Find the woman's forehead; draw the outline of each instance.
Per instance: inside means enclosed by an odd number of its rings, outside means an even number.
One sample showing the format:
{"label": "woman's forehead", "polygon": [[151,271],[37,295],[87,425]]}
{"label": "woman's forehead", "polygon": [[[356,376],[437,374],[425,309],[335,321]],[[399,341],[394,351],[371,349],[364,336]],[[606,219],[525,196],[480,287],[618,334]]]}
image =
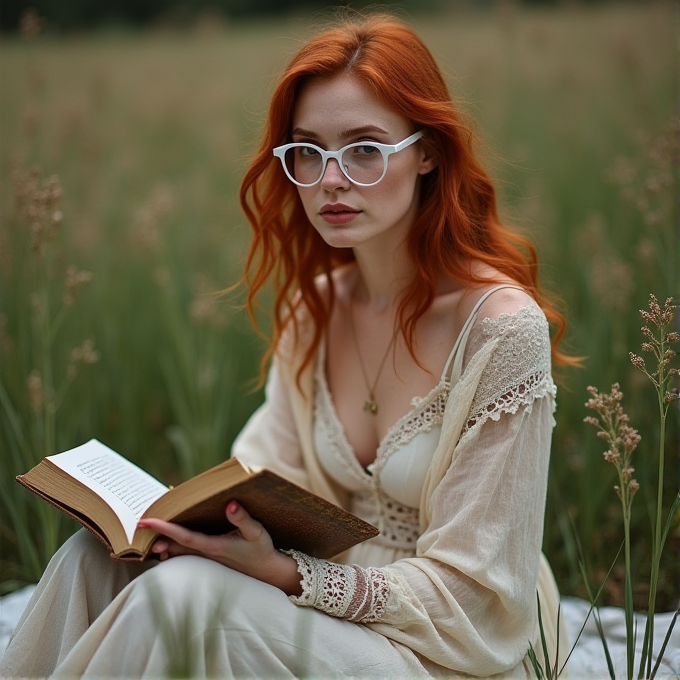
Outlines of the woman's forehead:
{"label": "woman's forehead", "polygon": [[376,94],[369,84],[351,74],[344,74],[330,78],[315,78],[306,83],[299,93],[293,113],[292,124],[293,132],[321,134],[331,133],[339,139],[347,138],[361,134],[398,134],[408,130],[409,126],[407,120],[384,103]]}

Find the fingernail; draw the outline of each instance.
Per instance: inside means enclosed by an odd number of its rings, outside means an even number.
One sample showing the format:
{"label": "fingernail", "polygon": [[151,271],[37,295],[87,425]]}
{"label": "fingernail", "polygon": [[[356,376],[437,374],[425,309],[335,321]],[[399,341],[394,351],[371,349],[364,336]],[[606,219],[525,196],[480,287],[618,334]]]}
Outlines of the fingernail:
{"label": "fingernail", "polygon": [[239,504],[235,501],[231,501],[228,505],[228,511],[232,514],[234,514],[239,508]]}

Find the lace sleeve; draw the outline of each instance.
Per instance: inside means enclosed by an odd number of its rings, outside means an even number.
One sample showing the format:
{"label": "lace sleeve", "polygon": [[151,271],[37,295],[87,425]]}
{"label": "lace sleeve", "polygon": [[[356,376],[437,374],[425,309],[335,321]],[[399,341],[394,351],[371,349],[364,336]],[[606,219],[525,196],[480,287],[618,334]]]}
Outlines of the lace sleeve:
{"label": "lace sleeve", "polygon": [[314,607],[332,616],[349,620],[354,622],[371,623],[379,621],[386,607],[389,594],[389,585],[383,570],[375,568],[362,568],[356,565],[343,565],[311,557],[294,550],[284,552],[292,556],[297,562],[303,591],[301,596],[290,596],[291,600],[298,605]]}
{"label": "lace sleeve", "polygon": [[483,318],[475,332],[474,346],[498,337],[498,344],[482,376],[469,412],[463,435],[480,426],[489,419],[498,421],[502,413],[516,413],[523,406],[530,408],[536,398],[555,394],[555,387],[551,375],[551,350],[548,324],[542,311],[534,303],[523,307],[513,314],[502,314],[495,318]]}

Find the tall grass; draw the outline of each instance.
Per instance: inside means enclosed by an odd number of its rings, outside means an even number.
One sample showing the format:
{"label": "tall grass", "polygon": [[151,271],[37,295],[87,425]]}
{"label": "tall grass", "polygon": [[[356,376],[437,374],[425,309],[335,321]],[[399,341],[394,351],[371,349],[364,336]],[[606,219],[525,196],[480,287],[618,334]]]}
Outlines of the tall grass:
{"label": "tall grass", "polygon": [[[227,456],[230,443],[261,397],[251,390],[262,348],[235,300],[215,300],[209,293],[237,281],[249,235],[236,201],[238,181],[257,135],[275,72],[311,30],[307,19],[291,19],[285,26],[262,23],[226,25],[217,31],[2,39],[0,112],[3,152],[0,156],[0,388],[4,396],[0,416],[0,580],[5,590],[37,578],[52,548],[72,527],[12,481],[46,453],[35,441],[36,417],[28,378],[41,368],[32,345],[39,336],[32,299],[39,285],[25,274],[33,261],[28,224],[17,203],[10,176],[39,164],[42,179],[57,173],[60,179],[62,224],[53,241],[53,272],[47,286],[60,300],[68,266],[93,274],[49,344],[55,376],[67,375],[72,350],[91,338],[100,360],[78,372],[54,415],[53,447],[61,451],[95,435],[171,484]],[[453,94],[477,124],[492,174],[498,179],[505,217],[537,240],[545,283],[562,298],[569,322],[568,349],[587,358],[585,370],[564,372],[559,393],[544,546],[563,592],[584,595],[571,523],[577,527],[596,580],[604,576],[621,542],[616,500],[608,491],[615,482],[601,466],[601,453],[583,423],[583,396],[587,385],[627,384],[629,417],[642,429],[655,418],[655,404],[637,392],[642,382],[626,357],[639,332],[638,309],[644,306],[649,292],[679,298],[677,210],[672,198],[677,187],[676,62],[673,5],[661,3],[521,12],[506,4],[501,12],[420,16],[413,22],[446,71]],[[678,598],[678,536],[672,532],[658,579],[659,609]],[[648,522],[643,514],[630,525],[632,569],[646,570]],[[667,488],[678,484],[678,410],[669,412]],[[619,565],[605,585],[605,601],[621,604],[624,599],[624,567]],[[655,471],[642,455],[635,474],[641,485],[637,504],[652,506],[646,490]],[[646,608],[648,592],[633,592],[637,605]],[[53,539],[45,545],[43,526],[50,525]]]}

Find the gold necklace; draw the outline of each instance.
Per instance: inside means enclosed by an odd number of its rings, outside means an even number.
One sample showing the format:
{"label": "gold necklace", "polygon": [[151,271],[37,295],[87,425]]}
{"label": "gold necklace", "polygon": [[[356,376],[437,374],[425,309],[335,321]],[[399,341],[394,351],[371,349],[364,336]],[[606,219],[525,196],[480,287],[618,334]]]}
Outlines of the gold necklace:
{"label": "gold necklace", "polygon": [[359,347],[353,317],[352,301],[350,301],[349,313],[350,325],[354,343],[363,377],[368,393],[368,398],[364,403],[363,410],[373,415],[377,415],[378,409],[378,405],[375,399],[375,391],[387,358],[396,340],[398,328],[395,328],[394,332],[380,363],[375,379],[371,385],[369,381],[366,369]]}

